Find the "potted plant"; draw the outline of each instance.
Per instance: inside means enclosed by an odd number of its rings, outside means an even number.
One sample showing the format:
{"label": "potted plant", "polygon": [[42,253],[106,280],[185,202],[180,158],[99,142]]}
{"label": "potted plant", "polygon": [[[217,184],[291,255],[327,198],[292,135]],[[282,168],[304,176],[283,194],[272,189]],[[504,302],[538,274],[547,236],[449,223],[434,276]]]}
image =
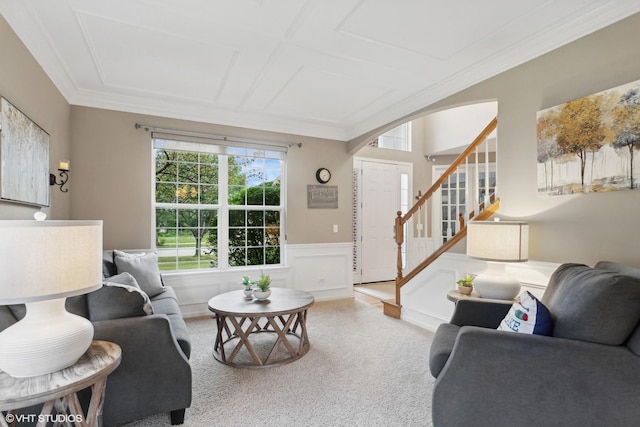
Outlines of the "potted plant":
{"label": "potted plant", "polygon": [[245,288],[244,293],[247,298],[252,298],[253,294],[252,283],[248,275],[244,275],[243,277],[242,275],[242,284]]}
{"label": "potted plant", "polygon": [[260,277],[254,284],[258,287],[254,291],[254,296],[259,300],[265,300],[269,297],[271,293],[270,286],[270,282],[271,280],[269,275],[265,275],[262,271]]}
{"label": "potted plant", "polygon": [[470,275],[466,275],[464,278],[457,281],[458,288],[458,292],[465,295],[469,295],[472,291],[473,290],[473,286],[472,281],[473,283],[474,276]]}

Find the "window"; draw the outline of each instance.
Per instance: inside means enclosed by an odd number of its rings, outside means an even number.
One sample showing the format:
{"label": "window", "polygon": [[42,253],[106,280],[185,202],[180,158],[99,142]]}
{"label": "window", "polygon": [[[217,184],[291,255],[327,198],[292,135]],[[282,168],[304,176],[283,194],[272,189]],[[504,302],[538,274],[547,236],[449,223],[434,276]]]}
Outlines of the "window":
{"label": "window", "polygon": [[381,135],[369,145],[376,147],[390,149],[405,151],[411,151],[411,122],[407,122]]}
{"label": "window", "polygon": [[238,147],[154,138],[156,243],[161,271],[210,268],[226,269],[230,267],[281,264],[284,207],[282,181],[285,153],[272,148]]}

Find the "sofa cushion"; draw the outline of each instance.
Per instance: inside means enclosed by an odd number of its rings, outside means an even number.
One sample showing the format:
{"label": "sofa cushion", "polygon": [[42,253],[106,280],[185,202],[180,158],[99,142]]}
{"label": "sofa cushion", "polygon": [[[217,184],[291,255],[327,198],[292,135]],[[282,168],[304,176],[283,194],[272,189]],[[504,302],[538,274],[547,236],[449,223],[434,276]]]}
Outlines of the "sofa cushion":
{"label": "sofa cushion", "polygon": [[141,289],[151,297],[160,294],[166,290],[162,282],[157,262],[157,255],[154,253],[131,254],[116,250],[114,250],[114,261],[117,267],[118,273],[127,272],[131,274],[137,281]]}
{"label": "sofa cushion", "polygon": [[432,374],[436,379],[444,367],[453,349],[460,327],[449,323],[445,323],[440,325],[437,329],[431,345],[429,359],[429,367]]}
{"label": "sofa cushion", "polygon": [[2,331],[8,327],[16,323],[18,321],[11,310],[9,306],[0,305],[0,331]]}
{"label": "sofa cushion", "polygon": [[153,299],[151,302],[153,309],[155,313],[164,314],[182,314],[176,301],[171,298],[166,298],[164,299]]}
{"label": "sofa cushion", "polygon": [[552,275],[542,301],[551,312],[554,323],[553,336],[611,345],[621,345],[627,340],[640,321],[640,280],[605,270],[593,268],[579,264],[562,264]]}
{"label": "sofa cushion", "polygon": [[[636,278],[640,278],[640,269],[631,267],[608,261],[600,261],[594,266],[597,268],[615,272],[617,273]],[[640,356],[640,324],[639,324],[629,339],[627,345],[634,354]]]}
{"label": "sofa cushion", "polygon": [[181,314],[180,313],[176,314],[172,314],[166,315],[169,319],[171,326],[172,331],[178,343],[184,354],[188,358],[190,358],[191,351],[190,338],[186,324]]}
{"label": "sofa cushion", "polygon": [[606,270],[618,273],[623,275],[632,277],[640,279],[640,269],[620,264],[608,261],[599,261],[595,266],[595,268]]}
{"label": "sofa cushion", "polygon": [[122,272],[124,273],[117,274],[104,279],[103,282],[106,283],[112,283],[130,286],[138,289],[142,291],[139,285],[136,280],[131,274],[127,272]]}
{"label": "sofa cushion", "polygon": [[518,297],[505,317],[502,321],[497,329],[499,330],[530,334],[545,335],[551,335],[553,328],[553,324],[549,310],[529,292],[525,291]]}
{"label": "sofa cushion", "polygon": [[178,300],[174,290],[171,286],[165,286],[165,291],[159,294],[152,297],[150,297],[152,302],[152,303],[166,299],[171,299],[175,301],[177,305],[178,304]]}
{"label": "sofa cushion", "polygon": [[102,266],[103,277],[106,278],[113,276],[117,274],[117,268],[114,261],[114,255],[112,250],[106,250],[108,251],[103,251]]}
{"label": "sofa cushion", "polygon": [[188,357],[190,357],[190,340],[186,324],[184,320],[173,288],[169,286],[170,287],[166,287],[166,291],[150,299],[155,314],[163,314],[167,316],[170,322],[172,330],[176,339],[184,354]]}
{"label": "sofa cushion", "polygon": [[90,321],[97,321],[140,316],[153,314],[153,310],[148,296],[137,287],[113,282],[105,282],[102,288],[89,294],[87,299],[90,317]]}

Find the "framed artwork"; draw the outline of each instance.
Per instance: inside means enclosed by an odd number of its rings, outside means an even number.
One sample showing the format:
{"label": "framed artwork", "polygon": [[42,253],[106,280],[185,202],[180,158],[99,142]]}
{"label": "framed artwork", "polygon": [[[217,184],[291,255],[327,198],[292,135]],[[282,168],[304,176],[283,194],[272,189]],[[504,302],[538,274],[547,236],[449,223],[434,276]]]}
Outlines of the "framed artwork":
{"label": "framed artwork", "polygon": [[640,150],[640,80],[581,98],[537,112],[537,167],[538,175],[537,184],[539,192],[553,195],[637,189],[640,175],[637,150]]}
{"label": "framed artwork", "polygon": [[49,206],[49,134],[45,131],[4,98],[0,96],[0,201],[7,201],[40,206]]}
{"label": "framed artwork", "polygon": [[338,186],[316,185],[307,185],[307,208],[312,209],[338,209]]}

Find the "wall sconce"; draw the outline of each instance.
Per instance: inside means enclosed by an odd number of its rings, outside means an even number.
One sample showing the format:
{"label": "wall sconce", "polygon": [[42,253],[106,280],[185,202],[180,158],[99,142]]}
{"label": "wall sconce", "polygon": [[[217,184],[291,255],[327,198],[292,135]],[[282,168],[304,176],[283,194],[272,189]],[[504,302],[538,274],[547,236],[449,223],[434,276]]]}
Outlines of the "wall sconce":
{"label": "wall sconce", "polygon": [[63,192],[68,192],[68,189],[62,187],[67,183],[69,178],[68,174],[70,161],[60,161],[58,171],[60,172],[59,175],[61,179],[58,183],[57,177],[53,174],[50,173],[50,185],[56,185],[60,186],[60,190]]}

